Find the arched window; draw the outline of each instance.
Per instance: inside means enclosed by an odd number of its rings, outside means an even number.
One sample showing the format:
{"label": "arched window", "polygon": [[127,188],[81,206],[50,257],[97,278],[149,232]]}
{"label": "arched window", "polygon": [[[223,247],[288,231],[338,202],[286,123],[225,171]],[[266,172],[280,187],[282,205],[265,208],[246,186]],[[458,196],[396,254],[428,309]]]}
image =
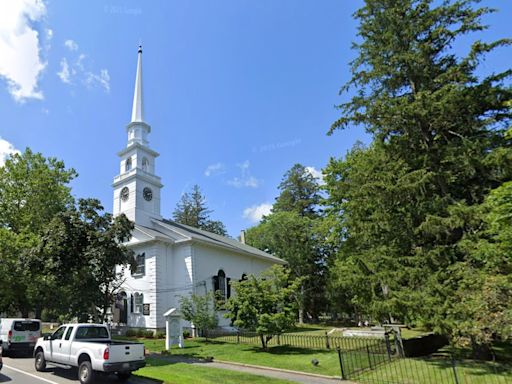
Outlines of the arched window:
{"label": "arched window", "polygon": [[230,282],[230,278],[227,278],[225,273],[222,269],[218,271],[217,275],[213,276],[214,291],[217,295],[217,297],[220,301],[224,301],[231,296]]}
{"label": "arched window", "polygon": [[149,161],[145,156],[142,160],[142,170],[148,172],[149,170]]}
{"label": "arched window", "polygon": [[127,158],[125,164],[125,172],[127,172],[131,170],[132,168],[132,162],[131,158]]}
{"label": "arched window", "polygon": [[219,270],[217,276],[218,276],[219,286],[220,297],[223,299],[227,298],[226,297],[226,276],[224,271],[223,270]]}

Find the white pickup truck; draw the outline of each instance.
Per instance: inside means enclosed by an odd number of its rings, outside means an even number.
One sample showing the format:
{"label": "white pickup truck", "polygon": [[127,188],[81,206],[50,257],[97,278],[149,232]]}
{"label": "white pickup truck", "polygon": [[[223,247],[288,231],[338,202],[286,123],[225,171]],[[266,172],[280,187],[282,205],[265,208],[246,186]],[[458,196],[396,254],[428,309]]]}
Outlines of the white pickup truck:
{"label": "white pickup truck", "polygon": [[104,324],[65,324],[60,327],[52,334],[38,339],[34,349],[35,367],[36,371],[45,371],[47,363],[57,365],[71,367],[78,367],[78,378],[81,384],[89,384],[94,382],[94,376],[98,373],[116,373],[121,380],[128,379],[133,371],[145,366],[144,345],[140,343],[112,341],[109,330]]}

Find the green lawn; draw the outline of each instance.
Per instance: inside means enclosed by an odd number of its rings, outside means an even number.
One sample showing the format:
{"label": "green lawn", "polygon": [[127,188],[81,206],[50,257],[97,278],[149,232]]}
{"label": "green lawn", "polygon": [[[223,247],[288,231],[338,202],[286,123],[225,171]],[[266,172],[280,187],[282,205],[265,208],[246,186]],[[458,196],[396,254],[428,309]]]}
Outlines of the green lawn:
{"label": "green lawn", "polygon": [[275,384],[289,384],[289,381],[275,379],[216,368],[196,366],[185,363],[170,363],[160,359],[148,358],[146,367],[137,371],[136,375],[161,381],[170,384],[216,384],[220,383],[231,384],[247,383],[264,384],[268,383]]}
{"label": "green lawn", "polygon": [[[313,351],[300,348],[294,348],[281,346],[271,347],[266,352],[256,345],[237,344],[212,341],[213,342],[206,342],[196,339],[187,339],[185,342],[185,348],[181,349],[173,346],[171,350],[171,354],[176,355],[182,355],[199,358],[212,357],[216,360],[221,360],[293,370],[333,376],[340,376],[340,371],[337,352],[333,351]],[[138,341],[144,342],[147,349],[152,352],[161,352],[164,348],[165,344],[164,340],[158,339],[138,339]],[[315,358],[320,362],[316,367],[310,362]]]}
{"label": "green lawn", "polygon": [[[366,383],[421,384],[451,384],[455,383],[454,372],[453,368],[449,360],[423,359],[399,359],[391,363],[380,366],[376,369],[365,373],[354,379],[361,383]],[[511,367],[496,366],[489,362],[482,362],[468,361],[464,363],[457,363],[456,370],[459,383],[472,384],[506,384],[512,382]]]}

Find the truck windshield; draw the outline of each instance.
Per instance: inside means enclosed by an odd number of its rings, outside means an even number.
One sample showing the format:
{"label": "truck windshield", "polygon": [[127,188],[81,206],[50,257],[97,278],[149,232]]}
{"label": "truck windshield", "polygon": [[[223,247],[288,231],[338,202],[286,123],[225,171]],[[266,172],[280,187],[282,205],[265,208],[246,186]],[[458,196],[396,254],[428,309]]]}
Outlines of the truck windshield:
{"label": "truck windshield", "polygon": [[13,326],[14,330],[19,332],[24,331],[38,331],[40,328],[40,323],[36,321],[15,321]]}
{"label": "truck windshield", "polygon": [[75,339],[109,339],[109,335],[107,330],[106,327],[90,326],[82,326],[84,327],[79,327],[76,332]]}

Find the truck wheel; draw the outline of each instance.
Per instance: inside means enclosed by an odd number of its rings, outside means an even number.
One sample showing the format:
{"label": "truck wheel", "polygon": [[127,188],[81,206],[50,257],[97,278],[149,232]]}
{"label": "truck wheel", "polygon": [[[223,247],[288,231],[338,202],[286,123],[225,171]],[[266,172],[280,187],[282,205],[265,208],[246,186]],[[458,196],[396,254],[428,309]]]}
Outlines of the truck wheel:
{"label": "truck wheel", "polygon": [[131,372],[118,372],[117,375],[119,380],[123,381],[128,380],[131,376]]}
{"label": "truck wheel", "polygon": [[90,361],[84,361],[80,363],[78,371],[78,377],[81,384],[90,384],[94,382],[94,372]]}
{"label": "truck wheel", "polygon": [[35,360],[35,369],[40,372],[45,371],[46,367],[46,363],[43,351],[39,351],[36,353]]}

